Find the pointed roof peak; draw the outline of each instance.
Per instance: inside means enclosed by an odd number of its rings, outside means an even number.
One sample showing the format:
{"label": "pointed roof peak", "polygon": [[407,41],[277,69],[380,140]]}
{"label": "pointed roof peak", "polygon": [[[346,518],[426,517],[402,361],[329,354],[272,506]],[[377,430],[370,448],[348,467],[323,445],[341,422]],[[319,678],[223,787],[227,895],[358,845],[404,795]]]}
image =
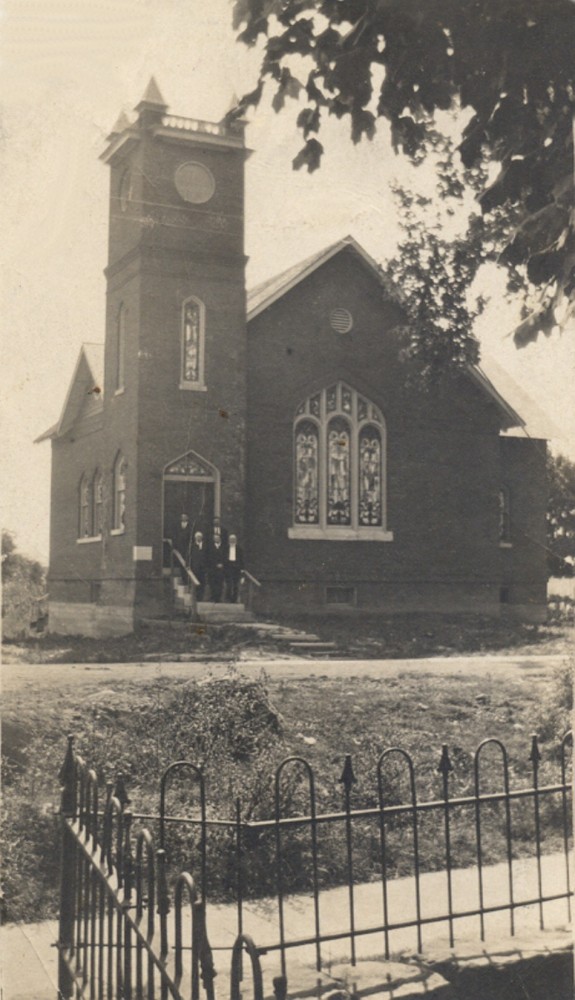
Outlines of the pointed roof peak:
{"label": "pointed roof peak", "polygon": [[140,104],[154,105],[165,110],[167,105],[161,93],[155,77],[151,76],[146,89],[142,98]]}
{"label": "pointed roof peak", "polygon": [[108,137],[108,138],[112,138],[121,134],[125,129],[130,127],[130,122],[128,118],[126,113],[122,111],[119,116]]}

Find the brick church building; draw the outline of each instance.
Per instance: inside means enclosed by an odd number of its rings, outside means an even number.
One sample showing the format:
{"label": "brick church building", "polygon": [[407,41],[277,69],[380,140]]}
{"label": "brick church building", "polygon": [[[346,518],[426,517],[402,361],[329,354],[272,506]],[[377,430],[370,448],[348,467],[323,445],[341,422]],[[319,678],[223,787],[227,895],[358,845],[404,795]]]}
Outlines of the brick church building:
{"label": "brick church building", "polygon": [[174,539],[181,512],[208,532],[214,516],[239,537],[248,570],[258,580],[254,607],[261,613],[311,609],[501,613],[502,608],[533,619],[544,613],[546,595],[545,534],[545,442],[512,435],[524,422],[478,367],[427,392],[417,390],[401,359],[397,329],[404,321],[400,298],[378,265],[349,237],[245,294],[244,165],[247,157],[242,122],[214,124],[171,115],[152,79],[132,124],[122,116],[101,158],[111,169],[105,344],[84,344],[58,423],[39,438],[53,441],[49,620],[51,631],[99,635],[128,633],[139,620],[167,614],[174,599],[165,539]]}

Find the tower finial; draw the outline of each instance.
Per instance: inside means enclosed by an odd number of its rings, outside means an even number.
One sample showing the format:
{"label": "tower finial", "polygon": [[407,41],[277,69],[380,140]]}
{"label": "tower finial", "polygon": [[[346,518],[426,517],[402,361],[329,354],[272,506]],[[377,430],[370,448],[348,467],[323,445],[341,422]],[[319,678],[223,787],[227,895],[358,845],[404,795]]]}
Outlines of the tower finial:
{"label": "tower finial", "polygon": [[123,110],[119,116],[116,122],[107,138],[111,140],[121,134],[125,129],[130,127],[130,122],[125,112]]}
{"label": "tower finial", "polygon": [[168,107],[165,103],[155,78],[152,76],[147,86],[145,93],[135,109],[138,113],[138,125],[143,128],[150,126],[161,124],[164,115],[167,111]]}
{"label": "tower finial", "polygon": [[140,110],[141,105],[152,106],[163,111],[166,111],[168,106],[165,102],[154,76],[153,75],[150,79],[144,94],[141,100],[135,110]]}

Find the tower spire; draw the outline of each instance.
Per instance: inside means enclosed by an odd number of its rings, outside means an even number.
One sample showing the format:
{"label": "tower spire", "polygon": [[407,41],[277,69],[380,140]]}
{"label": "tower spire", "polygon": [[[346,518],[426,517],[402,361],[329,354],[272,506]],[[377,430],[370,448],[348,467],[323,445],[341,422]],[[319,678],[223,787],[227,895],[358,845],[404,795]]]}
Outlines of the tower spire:
{"label": "tower spire", "polygon": [[142,98],[135,108],[139,116],[138,123],[143,126],[150,124],[157,124],[168,110],[168,106],[165,102],[154,76],[153,75],[150,79]]}

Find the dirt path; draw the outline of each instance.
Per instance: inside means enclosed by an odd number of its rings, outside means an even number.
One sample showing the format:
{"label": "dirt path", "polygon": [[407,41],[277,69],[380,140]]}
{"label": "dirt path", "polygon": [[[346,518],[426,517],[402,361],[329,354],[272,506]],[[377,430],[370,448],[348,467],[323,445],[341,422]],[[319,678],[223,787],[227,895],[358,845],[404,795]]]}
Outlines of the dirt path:
{"label": "dirt path", "polygon": [[494,655],[421,659],[385,660],[288,659],[224,660],[220,662],[156,662],[101,664],[4,664],[2,668],[2,688],[4,696],[17,693],[45,691],[53,697],[69,689],[91,691],[110,684],[144,682],[162,678],[196,679],[228,670],[231,663],[244,675],[250,677],[258,676],[263,669],[267,673],[271,682],[283,680],[326,676],[330,678],[355,676],[395,678],[403,674],[518,679],[523,678],[531,684],[541,681],[557,666],[566,661],[563,655],[534,655],[526,656]]}

